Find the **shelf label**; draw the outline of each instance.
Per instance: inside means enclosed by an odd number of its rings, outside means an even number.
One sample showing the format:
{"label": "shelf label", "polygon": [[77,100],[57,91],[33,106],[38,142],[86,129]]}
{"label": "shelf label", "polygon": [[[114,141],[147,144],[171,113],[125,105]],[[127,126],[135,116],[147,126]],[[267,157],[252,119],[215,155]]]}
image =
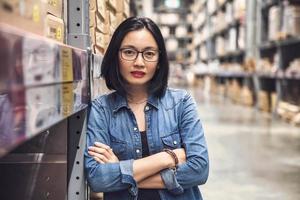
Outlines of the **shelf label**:
{"label": "shelf label", "polygon": [[73,71],[72,54],[72,49],[70,48],[65,47],[61,47],[61,60],[62,80],[65,81],[73,81]]}

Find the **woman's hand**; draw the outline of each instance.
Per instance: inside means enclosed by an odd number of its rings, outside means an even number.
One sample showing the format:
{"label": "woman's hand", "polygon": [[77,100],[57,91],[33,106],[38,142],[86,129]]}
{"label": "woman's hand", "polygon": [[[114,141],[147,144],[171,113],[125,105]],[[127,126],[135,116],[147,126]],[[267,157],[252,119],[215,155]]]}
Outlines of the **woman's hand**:
{"label": "woman's hand", "polygon": [[114,163],[119,162],[119,160],[115,154],[114,154],[112,150],[109,146],[99,142],[95,142],[93,146],[88,147],[88,151],[89,155],[93,156],[94,159],[98,162],[102,164],[109,163]]}
{"label": "woman's hand", "polygon": [[186,162],[186,153],[184,148],[180,148],[178,149],[174,149],[173,151],[176,155],[178,158],[178,164],[181,164]]}

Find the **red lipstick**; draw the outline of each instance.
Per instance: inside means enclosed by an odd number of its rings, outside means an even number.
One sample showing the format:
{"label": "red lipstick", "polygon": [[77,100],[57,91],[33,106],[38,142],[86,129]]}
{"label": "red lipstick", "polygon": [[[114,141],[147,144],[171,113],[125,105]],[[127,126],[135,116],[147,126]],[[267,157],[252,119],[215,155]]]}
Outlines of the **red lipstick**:
{"label": "red lipstick", "polygon": [[131,73],[134,78],[143,78],[145,75],[145,73],[140,71],[132,71]]}

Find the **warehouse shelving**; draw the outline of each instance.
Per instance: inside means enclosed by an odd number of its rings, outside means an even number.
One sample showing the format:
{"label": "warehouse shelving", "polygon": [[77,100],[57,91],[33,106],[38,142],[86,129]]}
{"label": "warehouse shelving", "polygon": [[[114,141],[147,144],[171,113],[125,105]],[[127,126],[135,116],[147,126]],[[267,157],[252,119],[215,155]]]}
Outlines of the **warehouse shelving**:
{"label": "warehouse shelving", "polygon": [[[203,68],[195,70],[200,72],[199,77],[204,78],[208,76],[217,81],[219,89],[214,89],[226,95],[223,90],[231,90],[230,85],[233,79],[236,82],[234,88],[238,83],[240,88],[247,87],[252,92],[253,105],[262,110],[273,113],[274,117],[283,112],[280,108],[283,101],[285,108],[287,104],[292,108],[299,107],[299,79],[300,73],[295,60],[300,58],[300,54],[298,50],[300,48],[298,27],[295,21],[286,21],[289,20],[297,20],[296,14],[298,7],[293,7],[293,5],[299,5],[300,1],[284,1],[274,0],[264,1],[260,0],[252,1],[246,1],[246,9],[244,15],[236,14],[230,17],[231,21],[227,21],[224,25],[217,27],[215,25],[219,15],[222,16],[227,13],[227,9],[232,9],[233,4],[238,3],[237,0],[229,0],[227,1],[214,1],[194,2],[193,6],[198,8],[193,10],[195,22],[199,16],[202,21],[192,28],[196,33],[194,38],[198,61],[193,65]],[[231,30],[236,32],[231,36],[233,40],[235,49],[222,51],[222,45],[227,47],[226,40],[230,39],[229,36]],[[244,27],[245,34],[244,38],[240,38],[240,27]],[[269,15],[273,15],[276,19],[271,20]],[[206,15],[204,20],[203,13]]]}
{"label": "warehouse shelving", "polygon": [[8,98],[5,115],[1,114],[2,119],[6,117],[12,119],[6,123],[1,125],[0,144],[0,168],[1,186],[0,199],[87,199],[88,192],[83,170],[83,157],[85,142],[87,107],[91,99],[89,74],[90,70],[89,32],[88,25],[89,21],[88,8],[88,1],[70,2],[64,1],[64,13],[63,17],[67,32],[64,39],[68,45],[54,41],[42,36],[30,32],[22,26],[18,27],[14,22],[11,26],[8,20],[0,23],[0,36],[6,41],[0,45],[9,45],[5,49],[5,57],[2,57],[1,69],[7,74],[1,76],[0,83],[6,85],[0,93]]}

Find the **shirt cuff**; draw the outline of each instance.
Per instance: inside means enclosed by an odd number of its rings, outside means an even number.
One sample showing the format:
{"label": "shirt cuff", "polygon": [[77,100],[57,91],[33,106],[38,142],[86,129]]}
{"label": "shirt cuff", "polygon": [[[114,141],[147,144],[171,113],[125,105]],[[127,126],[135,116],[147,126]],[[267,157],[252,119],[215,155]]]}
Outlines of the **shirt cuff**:
{"label": "shirt cuff", "polygon": [[131,187],[129,189],[130,194],[133,196],[137,196],[138,190],[137,184],[133,177],[133,159],[129,160],[120,161],[120,166],[121,174],[121,179],[122,183],[129,184]]}
{"label": "shirt cuff", "polygon": [[174,170],[170,169],[165,169],[161,171],[160,174],[164,183],[166,187],[169,192],[176,195],[181,194],[184,192],[183,188],[179,184],[177,181]]}

